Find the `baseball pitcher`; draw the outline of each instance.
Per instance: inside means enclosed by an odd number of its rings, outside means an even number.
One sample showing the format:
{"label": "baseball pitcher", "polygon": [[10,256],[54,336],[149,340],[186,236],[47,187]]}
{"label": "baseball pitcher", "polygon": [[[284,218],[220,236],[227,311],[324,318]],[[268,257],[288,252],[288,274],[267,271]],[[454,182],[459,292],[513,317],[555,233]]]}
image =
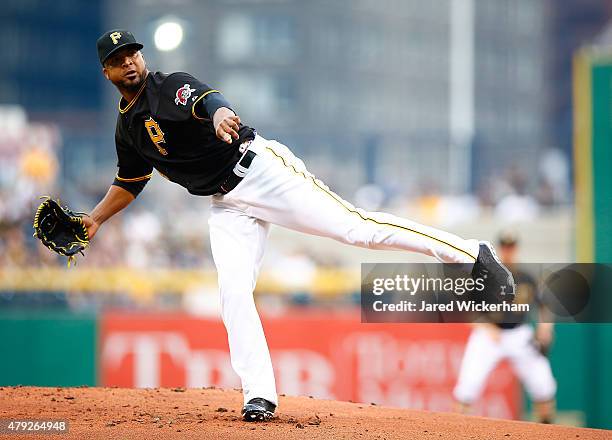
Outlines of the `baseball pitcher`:
{"label": "baseball pitcher", "polygon": [[165,178],[182,186],[195,196],[211,196],[212,205],[209,226],[212,251],[218,275],[223,321],[227,330],[232,366],[241,379],[244,396],[243,418],[248,421],[265,420],[273,416],[278,402],[271,360],[264,333],[252,296],[271,223],[302,232],[332,238],[343,243],[373,249],[392,249],[415,252],[435,257],[442,262],[467,263],[473,267],[472,275],[487,278],[488,288],[513,296],[515,283],[488,243],[466,239],[385,213],[364,211],[343,200],[309,172],[303,162],[281,143],[266,139],[242,121],[221,93],[186,72],[169,73],[149,72],[141,50],[142,46],[128,30],[110,30],[96,41],[103,74],[120,92],[115,138],[118,161],[118,171],[106,195],[83,220],[89,239],[93,238],[102,224],[133,201],[151,178],[154,169]]}

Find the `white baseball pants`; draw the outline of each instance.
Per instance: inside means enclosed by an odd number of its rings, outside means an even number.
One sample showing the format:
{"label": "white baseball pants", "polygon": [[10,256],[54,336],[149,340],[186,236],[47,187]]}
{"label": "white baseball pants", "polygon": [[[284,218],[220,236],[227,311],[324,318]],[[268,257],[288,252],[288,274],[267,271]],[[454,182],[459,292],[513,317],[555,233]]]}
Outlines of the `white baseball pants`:
{"label": "white baseball pants", "polygon": [[390,249],[416,252],[435,257],[442,262],[457,263],[474,263],[479,251],[478,240],[465,240],[451,234],[382,212],[369,212],[356,208],[342,199],[306,170],[304,163],[282,144],[257,136],[248,148],[257,154],[243,180],[229,194],[213,196],[209,222],[212,253],[217,268],[223,321],[227,329],[232,366],[241,379],[245,403],[254,397],[262,397],[276,404],[277,400],[273,369],[264,333],[254,301],[253,294],[269,229],[271,223],[309,234],[328,237],[347,244],[374,249]]}
{"label": "white baseball pants", "polygon": [[554,399],[556,392],[556,382],[552,374],[549,360],[538,351],[531,342],[533,338],[533,330],[531,326],[524,324],[514,328],[501,330],[500,341],[495,341],[488,330],[482,327],[476,327],[470,335],[461,364],[458,380],[453,393],[456,400],[465,404],[471,404],[479,398],[490,374],[501,360],[508,358],[510,365],[534,402],[544,402]]}

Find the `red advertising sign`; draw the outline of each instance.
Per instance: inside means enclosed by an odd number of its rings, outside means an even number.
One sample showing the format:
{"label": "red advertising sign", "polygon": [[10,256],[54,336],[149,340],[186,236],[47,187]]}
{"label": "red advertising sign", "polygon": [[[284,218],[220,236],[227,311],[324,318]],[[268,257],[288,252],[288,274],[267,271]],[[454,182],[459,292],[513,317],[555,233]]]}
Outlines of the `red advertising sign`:
{"label": "red advertising sign", "polygon": [[[359,313],[309,312],[301,310],[279,317],[261,317],[273,360],[279,393],[337,399],[438,411],[451,411],[453,406],[452,390],[455,384],[470,327],[462,324],[361,324]],[[220,319],[195,318],[181,314],[155,314],[109,313],[102,317],[99,350],[101,385],[128,387],[196,387],[215,386],[225,388],[239,388],[241,383],[230,365],[226,332]],[[518,418],[520,395],[518,385],[508,365],[502,363],[491,376],[483,396],[475,407],[475,414],[504,418]]]}

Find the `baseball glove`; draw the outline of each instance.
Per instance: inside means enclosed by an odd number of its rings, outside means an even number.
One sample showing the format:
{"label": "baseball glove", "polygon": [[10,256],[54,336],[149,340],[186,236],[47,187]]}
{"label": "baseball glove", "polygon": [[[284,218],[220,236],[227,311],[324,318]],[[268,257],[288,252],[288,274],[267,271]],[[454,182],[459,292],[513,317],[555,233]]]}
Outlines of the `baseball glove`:
{"label": "baseball glove", "polygon": [[75,258],[75,254],[79,252],[84,255],[83,250],[89,246],[89,238],[87,230],[83,222],[82,217],[83,213],[76,213],[66,207],[62,207],[59,202],[54,200],[49,197],[42,197],[43,201],[39,206],[36,212],[33,225],[34,229],[34,236],[41,240],[44,245],[51,250],[61,255],[68,257],[68,267]]}
{"label": "baseball glove", "polygon": [[545,343],[534,337],[532,341],[532,344],[537,351],[545,357],[548,357],[550,350],[550,343]]}

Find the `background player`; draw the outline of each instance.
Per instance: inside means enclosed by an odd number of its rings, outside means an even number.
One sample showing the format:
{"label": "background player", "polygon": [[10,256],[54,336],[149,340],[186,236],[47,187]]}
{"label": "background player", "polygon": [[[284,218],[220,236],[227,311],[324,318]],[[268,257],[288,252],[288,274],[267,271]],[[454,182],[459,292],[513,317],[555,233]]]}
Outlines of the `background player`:
{"label": "background player", "polygon": [[[540,423],[551,423],[554,417],[555,405],[556,382],[552,374],[550,363],[546,355],[553,339],[553,323],[539,322],[536,327],[535,335],[531,326],[524,321],[528,318],[525,313],[509,312],[494,323],[484,323],[474,324],[474,328],[468,340],[461,365],[457,383],[453,392],[460,412],[468,412],[473,404],[480,396],[490,374],[502,359],[509,359],[512,367],[533,401],[537,419]],[[537,302],[537,284],[533,277],[516,266],[516,258],[518,250],[518,238],[512,231],[506,231],[499,235],[498,247],[502,261],[513,273],[516,284],[516,295],[515,302],[533,304]],[[544,317],[544,309],[541,304],[539,310],[542,321]]]}
{"label": "background player", "polygon": [[385,213],[363,211],[346,202],[308,172],[303,162],[281,143],[264,139],[243,123],[220,93],[186,73],[163,74],[149,72],[140,49],[144,47],[127,30],[112,30],[103,34],[96,44],[105,77],[115,85],[121,94],[115,137],[119,168],[116,178],[104,198],[84,220],[92,239],[100,225],[132,202],[152,176],[153,169],[196,195],[213,196],[209,224],[212,253],[217,268],[223,321],[227,329],[232,367],[241,378],[245,403],[243,414],[245,420],[262,420],[273,416],[277,403],[276,387],[269,351],[252,294],[256,283],[270,224],[276,224],[302,232],[331,238],[347,244],[374,249],[392,249],[417,252],[435,257],[440,261],[466,264],[474,276],[486,279],[488,290],[514,295],[514,283],[511,275],[498,259],[489,243],[469,240]]}

